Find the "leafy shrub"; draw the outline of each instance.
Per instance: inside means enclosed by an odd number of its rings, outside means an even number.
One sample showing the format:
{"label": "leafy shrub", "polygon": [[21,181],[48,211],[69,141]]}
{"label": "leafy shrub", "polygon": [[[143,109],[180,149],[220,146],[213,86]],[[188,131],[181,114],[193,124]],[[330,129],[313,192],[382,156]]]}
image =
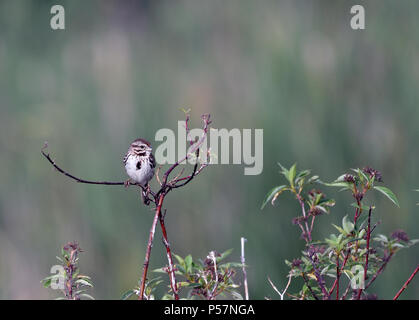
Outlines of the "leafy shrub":
{"label": "leafy shrub", "polygon": [[[235,267],[241,267],[242,263],[224,262],[225,258],[233,251],[230,249],[221,254],[215,251],[211,251],[204,260],[200,259],[196,261],[190,254],[184,258],[178,255],[174,254],[174,256],[178,262],[175,266],[175,274],[182,279],[177,283],[179,291],[186,291],[185,299],[196,299],[214,300],[220,297],[225,298],[243,299],[241,295],[236,289],[240,287],[233,280],[236,273]],[[146,282],[145,298],[151,300],[155,300],[154,292],[158,285],[164,281],[158,277]],[[122,299],[127,299],[139,293],[139,286],[127,292],[123,295]],[[169,285],[168,292],[161,298],[165,300],[173,298],[172,291]],[[165,267],[154,270],[155,273],[169,273],[168,267]]]}
{"label": "leafy shrub", "polygon": [[87,289],[93,287],[90,276],[80,274],[80,270],[78,266],[79,257],[78,256],[82,250],[76,242],[70,242],[61,248],[61,257],[57,257],[60,264],[52,267],[51,271],[57,273],[47,277],[42,280],[43,286],[46,288],[56,289],[60,290],[63,296],[57,298],[57,300],[67,299],[70,300],[79,300],[83,298],[94,299],[92,296],[86,293]]}
{"label": "leafy shrub", "polygon": [[[372,222],[375,206],[366,204],[366,196],[369,191],[375,190],[383,194],[395,205],[400,206],[397,197],[389,188],[376,185],[382,182],[382,176],[380,172],[368,167],[361,169],[352,169],[353,173],[345,173],[331,183],[322,182],[318,176],[310,176],[310,170],[297,171],[296,163],[289,170],[280,165],[282,175],[286,178],[286,184],[274,187],[267,195],[262,205],[262,210],[270,201],[273,205],[281,193],[288,192],[294,195],[299,205],[299,214],[291,221],[301,229],[301,237],[305,242],[305,248],[299,257],[291,261],[285,260],[290,269],[288,276],[290,281],[297,278],[302,280],[302,285],[300,291],[287,295],[294,299],[373,299],[378,297],[367,290],[370,286],[384,270],[386,266],[398,251],[416,244],[419,240],[411,240],[403,230],[396,230],[389,237],[381,234],[371,237],[378,224]],[[312,234],[315,223],[321,215],[329,213],[336,202],[332,199],[328,199],[323,192],[312,187],[314,183],[332,187],[336,187],[351,194],[355,201],[352,205],[354,212],[353,218],[344,217],[341,226],[333,225],[337,232],[322,241],[316,241],[312,239]],[[280,293],[271,281],[272,287],[283,297],[284,293]],[[344,280],[342,276],[346,277],[345,286],[341,290]]]}

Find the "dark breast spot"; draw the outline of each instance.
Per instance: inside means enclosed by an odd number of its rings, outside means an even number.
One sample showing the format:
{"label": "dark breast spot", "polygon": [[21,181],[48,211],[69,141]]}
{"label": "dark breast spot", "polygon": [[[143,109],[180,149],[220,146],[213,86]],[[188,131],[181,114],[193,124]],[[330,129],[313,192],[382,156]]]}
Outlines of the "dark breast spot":
{"label": "dark breast spot", "polygon": [[138,161],[136,165],[137,170],[140,170],[141,168],[141,161]]}

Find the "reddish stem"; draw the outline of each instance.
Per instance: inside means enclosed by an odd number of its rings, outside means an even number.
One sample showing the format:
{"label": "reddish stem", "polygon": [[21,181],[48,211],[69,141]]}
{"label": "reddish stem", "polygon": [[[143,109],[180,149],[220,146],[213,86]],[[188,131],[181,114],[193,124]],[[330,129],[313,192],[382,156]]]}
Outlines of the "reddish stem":
{"label": "reddish stem", "polygon": [[143,271],[141,283],[139,296],[139,300],[143,300],[144,298],[145,285],[146,281],[151,251],[152,245],[154,238],[156,226],[159,219],[164,198],[164,194],[159,197],[157,208],[156,206],[155,214],[149,236],[148,244],[147,246],[145,258]]}
{"label": "reddish stem", "polygon": [[336,280],[336,300],[339,300],[339,287],[340,275],[339,260],[340,252],[338,252],[336,259],[336,271],[337,275]]}
{"label": "reddish stem", "polygon": [[[343,270],[346,264],[350,253],[350,249],[349,248],[345,257],[341,268],[339,269],[341,270],[340,273]],[[336,278],[332,287],[329,292],[329,297],[333,292],[335,287],[336,287],[338,281]]]}
{"label": "reddish stem", "polygon": [[311,294],[315,300],[319,300],[319,299],[315,293],[314,292],[309,284],[309,282],[304,273],[303,271],[302,273],[302,277],[305,283]]}
{"label": "reddish stem", "polygon": [[[167,257],[169,266],[168,272],[169,274],[171,288],[174,296],[175,300],[179,300],[177,284],[176,285],[175,271],[172,256],[170,245],[168,241],[167,233],[164,221],[164,216],[160,214],[160,215],[159,219],[163,236],[163,242],[166,248]],[[164,194],[160,197],[164,198]]]}
{"label": "reddish stem", "polygon": [[[364,283],[365,283],[367,276],[368,267],[369,257],[369,252],[371,229],[371,215],[372,209],[371,207],[369,208],[368,219],[367,235],[366,252],[366,257],[364,269]],[[358,291],[358,295],[357,298],[359,301],[363,289],[361,287]]]}
{"label": "reddish stem", "polygon": [[365,290],[368,289],[368,288],[375,280],[384,270],[386,266],[391,259],[394,254],[394,252],[393,252],[385,259],[384,263],[381,266],[376,273],[368,283],[365,288]]}
{"label": "reddish stem", "polygon": [[314,223],[315,217],[313,214],[310,228],[310,233],[312,233],[314,227]]}
{"label": "reddish stem", "polygon": [[312,241],[311,231],[308,225],[307,220],[307,215],[305,209],[304,201],[299,193],[296,193],[296,196],[300,204],[302,212],[304,218],[305,228],[306,229],[305,234],[306,242],[308,243]]}
{"label": "reddish stem", "polygon": [[408,279],[403,286],[398,292],[393,299],[393,300],[397,300],[401,294],[407,287],[414,277],[419,270],[419,264],[414,271]]}
{"label": "reddish stem", "polygon": [[366,259],[364,271],[364,282],[367,278],[367,275],[369,259],[370,244],[371,226],[371,213],[372,209],[370,206],[369,211],[368,219],[367,238],[367,245],[366,243],[367,248],[366,255]]}
{"label": "reddish stem", "polygon": [[[209,114],[206,114],[201,117],[204,123],[203,128],[203,133],[199,140],[192,146],[190,148],[190,152],[197,152],[197,151],[206,139],[208,130],[211,123]],[[187,160],[189,155],[187,154],[181,159],[176,162],[167,170],[163,176],[162,186],[160,191],[158,192],[163,192],[165,189],[170,173],[180,164],[186,160]],[[192,174],[192,179],[194,175],[195,174]],[[196,169],[195,168],[194,173],[195,173]]]}

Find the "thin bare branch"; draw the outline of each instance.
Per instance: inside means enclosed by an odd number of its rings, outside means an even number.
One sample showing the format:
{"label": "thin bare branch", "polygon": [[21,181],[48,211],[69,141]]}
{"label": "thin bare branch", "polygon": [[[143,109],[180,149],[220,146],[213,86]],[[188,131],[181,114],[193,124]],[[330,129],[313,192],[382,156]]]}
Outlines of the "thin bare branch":
{"label": "thin bare branch", "polygon": [[[202,119],[204,123],[203,128],[203,133],[199,140],[193,145],[192,145],[190,149],[190,153],[192,153],[196,151],[202,145],[205,140],[207,136],[208,130],[211,123],[210,116],[209,114],[205,114],[200,118]],[[166,171],[163,177],[163,182],[162,189],[165,188],[168,180],[168,178],[171,173],[177,166],[183,162],[188,158],[189,154],[188,154],[184,156],[184,157],[177,161]]]}
{"label": "thin bare branch", "polygon": [[368,288],[375,280],[384,270],[386,266],[393,256],[394,254],[394,252],[393,252],[386,258],[385,259],[383,263],[378,270],[365,287],[364,291],[365,290],[368,289]]}
{"label": "thin bare branch", "polygon": [[147,277],[147,273],[149,265],[150,256],[156,227],[158,221],[161,213],[161,209],[163,202],[164,198],[163,196],[159,198],[159,200],[158,205],[156,209],[155,214],[152,225],[150,231],[148,243],[146,251],[145,259],[144,263],[143,274],[140,286],[139,299],[139,300],[143,300],[144,298],[144,294]]}
{"label": "thin bare branch", "polygon": [[212,259],[214,267],[215,280],[215,284],[211,292],[211,298],[214,299],[215,299],[215,293],[217,289],[219,281],[218,278],[217,264],[216,259],[215,252],[213,251],[211,251],[209,255],[210,258]]}
{"label": "thin bare branch", "polygon": [[245,266],[245,252],[244,248],[245,246],[245,242],[248,240],[243,237],[241,237],[241,259],[242,269],[244,277],[244,282],[245,296],[245,300],[249,300],[249,295],[247,278],[247,274]]}
{"label": "thin bare branch", "polygon": [[158,182],[161,187],[162,185],[162,183],[159,176],[160,171],[162,167],[160,164],[157,169],[155,174],[156,178],[156,179]]}
{"label": "thin bare branch", "polygon": [[419,263],[418,266],[416,268],[405,283],[395,296],[393,299],[393,300],[397,300],[401,294],[407,287],[411,281],[412,281],[416,274],[419,270]]}
{"label": "thin bare branch", "polygon": [[[57,165],[55,161],[51,158],[50,154],[44,152],[45,148],[45,146],[41,151],[41,153],[52,165],[57,171],[75,181],[79,183],[86,184],[100,185],[117,186],[127,186],[126,181],[117,182],[111,181],[100,181],[88,180],[76,177],[63,169]],[[129,185],[133,185],[138,186],[144,190],[142,191],[146,191],[146,188],[141,185],[137,183],[129,183]],[[155,193],[150,190],[150,194],[154,197],[155,197]]]}
{"label": "thin bare branch", "polygon": [[164,219],[166,214],[166,209],[162,215],[160,212],[160,216],[159,219],[163,236],[163,242],[165,246],[168,263],[168,273],[169,275],[171,288],[174,296],[175,300],[179,300],[177,282],[176,284],[175,270],[172,257],[170,245],[168,240],[166,228]]}
{"label": "thin bare branch", "polygon": [[177,179],[181,177],[184,171],[184,168],[182,168],[176,176],[168,182],[168,185],[171,185],[177,181]]}

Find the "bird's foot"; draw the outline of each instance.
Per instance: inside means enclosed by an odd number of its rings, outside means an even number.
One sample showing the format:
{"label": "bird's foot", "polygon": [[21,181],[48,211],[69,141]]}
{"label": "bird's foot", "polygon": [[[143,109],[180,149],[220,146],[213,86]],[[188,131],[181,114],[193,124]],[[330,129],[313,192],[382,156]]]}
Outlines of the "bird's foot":
{"label": "bird's foot", "polygon": [[150,190],[151,190],[149,185],[147,185],[145,189],[146,190],[142,189],[141,195],[142,194],[143,203],[148,206],[150,203],[150,197],[149,199]]}

